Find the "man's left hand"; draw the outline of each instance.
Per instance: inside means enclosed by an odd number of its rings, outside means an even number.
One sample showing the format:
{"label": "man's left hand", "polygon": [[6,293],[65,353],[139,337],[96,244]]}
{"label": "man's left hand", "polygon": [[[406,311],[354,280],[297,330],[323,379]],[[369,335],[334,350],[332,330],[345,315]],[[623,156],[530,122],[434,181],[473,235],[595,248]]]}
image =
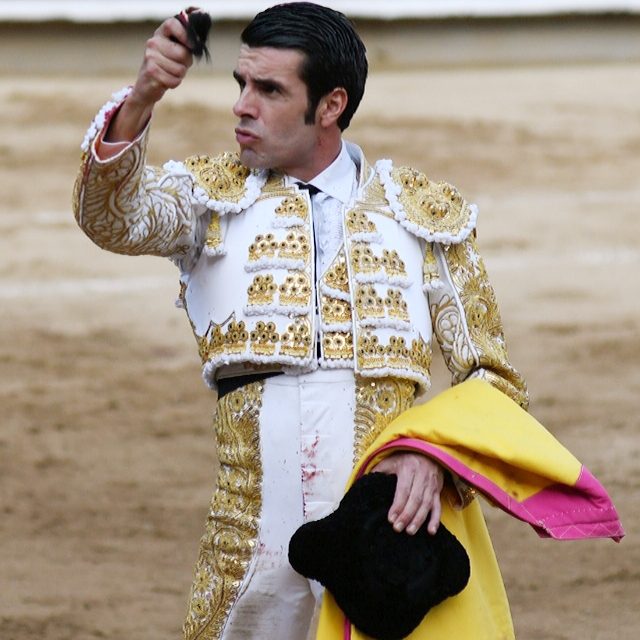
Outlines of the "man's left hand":
{"label": "man's left hand", "polygon": [[444,476],[442,467],[433,460],[422,454],[407,452],[399,452],[391,455],[374,467],[371,471],[397,475],[397,484],[393,503],[389,511],[389,520],[393,525],[395,530],[399,532],[404,530],[411,535],[415,534],[429,516],[427,529],[430,534],[435,534],[439,526],[441,511],[441,503],[440,494],[443,486]]}

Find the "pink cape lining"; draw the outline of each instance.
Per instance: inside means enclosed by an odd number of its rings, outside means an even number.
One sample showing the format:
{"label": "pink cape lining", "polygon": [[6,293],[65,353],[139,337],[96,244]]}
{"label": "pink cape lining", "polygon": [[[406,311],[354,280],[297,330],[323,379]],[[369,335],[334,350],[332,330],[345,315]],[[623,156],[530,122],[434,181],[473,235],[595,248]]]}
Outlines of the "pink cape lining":
{"label": "pink cape lining", "polygon": [[519,503],[502,488],[436,446],[422,440],[410,438],[399,438],[383,446],[369,456],[360,467],[359,475],[362,475],[373,457],[384,451],[395,449],[419,451],[435,459],[476,489],[509,514],[531,525],[540,537],[549,537],[561,540],[610,537],[618,543],[625,534],[615,508],[605,490],[596,478],[583,465],[575,485],[553,484]]}

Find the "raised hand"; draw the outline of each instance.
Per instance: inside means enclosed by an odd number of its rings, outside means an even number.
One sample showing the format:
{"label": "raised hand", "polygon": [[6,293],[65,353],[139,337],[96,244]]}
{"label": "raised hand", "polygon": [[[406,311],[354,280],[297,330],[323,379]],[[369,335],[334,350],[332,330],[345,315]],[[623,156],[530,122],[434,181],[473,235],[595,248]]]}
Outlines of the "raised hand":
{"label": "raised hand", "polygon": [[161,24],[146,44],[142,63],[132,91],[112,121],[105,139],[110,142],[131,141],[139,134],[149,120],[154,106],[164,95],[168,89],[175,89],[181,84],[193,62],[193,56],[189,44],[187,31],[179,18],[171,17]]}

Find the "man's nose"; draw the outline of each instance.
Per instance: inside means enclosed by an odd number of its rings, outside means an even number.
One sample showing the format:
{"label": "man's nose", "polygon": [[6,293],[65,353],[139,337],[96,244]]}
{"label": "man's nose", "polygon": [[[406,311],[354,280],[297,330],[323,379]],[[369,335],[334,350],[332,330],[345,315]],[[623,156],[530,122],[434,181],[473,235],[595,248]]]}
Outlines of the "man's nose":
{"label": "man's nose", "polygon": [[241,118],[245,117],[256,118],[257,114],[257,106],[250,91],[245,88],[241,92],[233,107],[233,112],[236,117]]}

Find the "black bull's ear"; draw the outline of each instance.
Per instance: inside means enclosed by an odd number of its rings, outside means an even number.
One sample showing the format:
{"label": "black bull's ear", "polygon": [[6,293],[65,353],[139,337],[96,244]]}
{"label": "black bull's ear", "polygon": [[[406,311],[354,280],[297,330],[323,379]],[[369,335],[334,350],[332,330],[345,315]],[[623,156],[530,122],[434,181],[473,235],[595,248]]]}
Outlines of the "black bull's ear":
{"label": "black bull's ear", "polygon": [[210,59],[210,53],[207,46],[207,42],[212,22],[209,14],[198,10],[188,9],[175,16],[181,23],[186,31],[190,48],[193,54],[198,60],[204,56],[208,62]]}

